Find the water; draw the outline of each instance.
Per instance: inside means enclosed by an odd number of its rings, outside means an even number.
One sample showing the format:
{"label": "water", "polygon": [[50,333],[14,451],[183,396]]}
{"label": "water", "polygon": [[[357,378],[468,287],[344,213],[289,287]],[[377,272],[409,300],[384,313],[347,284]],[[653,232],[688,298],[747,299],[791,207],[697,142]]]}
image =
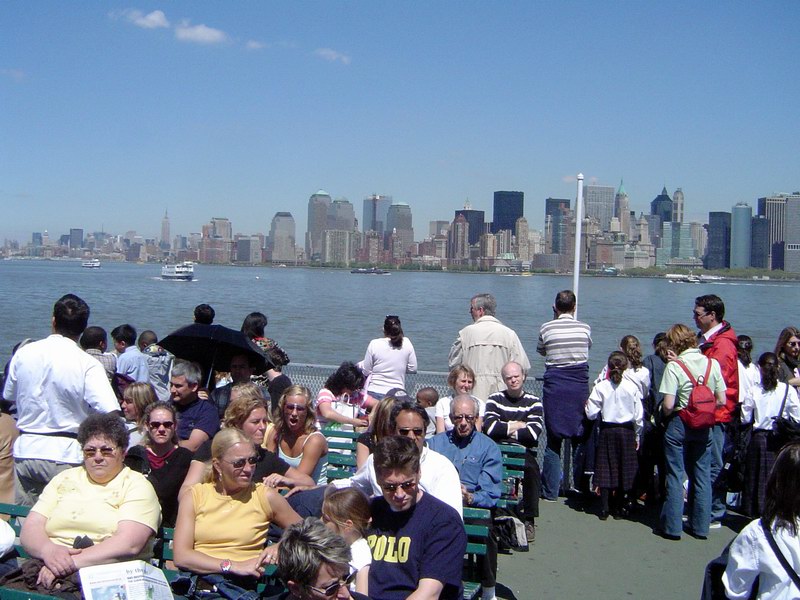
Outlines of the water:
{"label": "water", "polygon": [[[128,321],[139,331],[152,328],[160,338],[193,320],[193,307],[204,302],[216,308],[216,323],[238,329],[246,313],[258,310],[268,315],[267,335],[277,340],[295,362],[337,364],[344,360],[362,360],[368,341],[381,335],[384,315],[399,314],[407,336],[413,341],[421,370],[446,370],[449,348],[459,329],[471,322],[468,311],[471,295],[489,291],[498,299],[498,318],[517,331],[530,358],[536,375],[543,371],[543,359],[534,352],[540,324],[552,318],[552,302],[557,291],[572,287],[572,277],[538,275],[523,277],[498,274],[466,274],[431,272],[393,272],[387,276],[357,275],[341,270],[195,266],[195,282],[162,281],[159,266],[104,262],[101,269],[82,269],[79,262],[37,261],[0,261],[0,301],[5,309],[0,334],[0,366],[8,360],[12,346],[25,337],[40,338],[49,334],[53,302],[64,293],[75,293],[90,303],[91,322],[108,330]],[[754,356],[773,348],[782,327],[797,324],[798,282],[723,282],[695,285],[670,283],[663,279],[581,278],[579,318],[591,324],[594,344],[591,354],[591,372],[597,372],[625,334],[636,334],[647,351],[654,334],[679,321],[691,326],[694,297],[713,292],[724,299],[728,318],[737,332],[754,338]]]}

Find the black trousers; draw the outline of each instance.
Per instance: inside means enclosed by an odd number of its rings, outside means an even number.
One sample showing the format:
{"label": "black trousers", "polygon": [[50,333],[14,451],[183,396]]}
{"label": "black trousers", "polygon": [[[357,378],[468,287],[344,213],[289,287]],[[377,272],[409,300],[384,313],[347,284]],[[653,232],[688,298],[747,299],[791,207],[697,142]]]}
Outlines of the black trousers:
{"label": "black trousers", "polygon": [[478,568],[481,575],[481,585],[484,587],[494,587],[496,584],[498,561],[498,552],[497,541],[493,525],[496,512],[495,509],[491,509],[491,518],[489,526],[489,535],[487,541],[487,552],[485,556],[478,556]]}
{"label": "black trousers", "polygon": [[525,465],[523,469],[524,476],[523,479],[522,506],[521,515],[524,521],[533,522],[535,518],[539,516],[539,503],[541,491],[541,474],[535,450],[527,449],[525,455]]}

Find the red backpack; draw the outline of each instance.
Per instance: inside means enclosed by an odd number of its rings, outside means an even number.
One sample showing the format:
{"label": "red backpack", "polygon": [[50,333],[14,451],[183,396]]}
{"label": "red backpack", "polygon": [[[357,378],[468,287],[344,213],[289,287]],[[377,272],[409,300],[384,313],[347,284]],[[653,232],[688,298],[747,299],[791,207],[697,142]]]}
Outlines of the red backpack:
{"label": "red backpack", "polygon": [[707,384],[711,369],[711,359],[708,359],[705,375],[696,380],[684,363],[680,360],[674,361],[684,370],[692,385],[692,389],[689,396],[687,406],[677,413],[686,426],[692,429],[706,429],[714,426],[716,422],[715,416],[716,400],[714,393]]}

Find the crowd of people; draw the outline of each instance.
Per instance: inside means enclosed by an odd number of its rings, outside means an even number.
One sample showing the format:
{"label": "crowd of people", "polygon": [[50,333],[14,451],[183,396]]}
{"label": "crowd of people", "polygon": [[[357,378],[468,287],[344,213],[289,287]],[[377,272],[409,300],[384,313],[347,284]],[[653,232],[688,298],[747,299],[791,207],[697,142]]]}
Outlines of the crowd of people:
{"label": "crowd of people", "polygon": [[[77,570],[86,566],[152,556],[159,527],[174,527],[174,565],[203,597],[256,598],[256,587],[267,566],[275,563],[286,588],[280,598],[460,598],[466,538],[462,517],[467,506],[497,511],[498,500],[511,496],[528,545],[534,543],[540,504],[569,494],[593,504],[600,519],[625,518],[643,503],[661,507],[657,536],[678,541],[684,531],[699,540],[721,525],[729,507],[766,524],[748,526],[733,544],[725,586],[741,598],[761,571],[760,598],[798,597],[781,561],[758,558],[772,551],[768,530],[795,570],[800,566],[797,524],[800,502],[794,495],[800,451],[793,443],[793,424],[800,426],[800,331],[789,326],[780,333],[776,347],[753,360],[751,338],[734,334],[719,296],[698,296],[693,311],[695,329],[678,323],[653,338],[653,353],[645,357],[638,338],[626,334],[594,381],[589,374],[591,326],[576,319],[576,294],[566,289],[555,296],[552,320],[542,324],[536,348],[545,361],[542,399],[524,388],[530,362],[516,333],[498,320],[494,296],[480,293],[470,300],[471,324],[461,329],[449,353],[451,394],[441,398],[433,386],[407,393],[406,374],[417,372],[417,357],[397,315],[385,316],[382,336],[371,341],[361,362],[343,362],[315,395],[282,372],[289,355],[264,333],[268,317],[256,312],[246,315],[239,334],[259,352],[234,352],[225,363],[226,379],[215,381],[210,367],[181,359],[161,346],[155,333],[124,324],[111,330],[114,352],[109,352],[105,329],[89,324],[89,306],[71,293],[54,303],[52,336],[19,345],[4,373],[0,447],[0,500],[31,507],[19,540],[31,558],[14,571],[12,554],[4,556],[5,584],[13,585],[16,577],[34,589],[80,594]],[[329,445],[342,430],[360,431],[354,454],[358,469],[350,478],[328,480]],[[483,600],[496,598],[498,540],[489,535],[486,555],[478,560]],[[500,444],[516,445],[524,458],[520,482],[507,489]],[[212,325],[214,310],[206,303],[195,308],[195,324]],[[543,467],[538,460],[539,441],[544,434]]]}

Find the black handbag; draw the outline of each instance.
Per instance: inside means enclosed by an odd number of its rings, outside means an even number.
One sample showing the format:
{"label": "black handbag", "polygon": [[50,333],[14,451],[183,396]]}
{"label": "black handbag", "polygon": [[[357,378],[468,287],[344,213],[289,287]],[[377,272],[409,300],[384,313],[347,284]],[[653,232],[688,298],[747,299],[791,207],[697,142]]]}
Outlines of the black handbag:
{"label": "black handbag", "polygon": [[773,420],[773,429],[770,435],[776,448],[781,448],[786,444],[800,439],[800,423],[788,417],[783,416],[785,406],[788,395],[788,383],[786,389],[779,413]]}

